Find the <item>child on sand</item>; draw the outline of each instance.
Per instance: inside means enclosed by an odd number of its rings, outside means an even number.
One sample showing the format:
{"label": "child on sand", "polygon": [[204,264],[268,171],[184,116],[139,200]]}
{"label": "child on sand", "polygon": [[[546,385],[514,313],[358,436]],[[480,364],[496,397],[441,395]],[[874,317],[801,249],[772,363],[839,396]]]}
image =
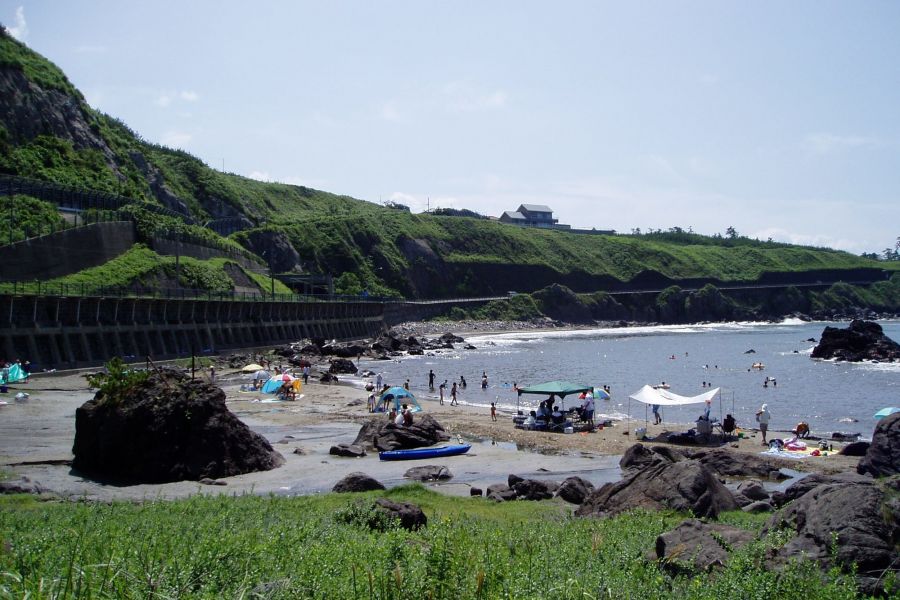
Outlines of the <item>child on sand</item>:
{"label": "child on sand", "polygon": [[494,402],[492,402],[490,412],[492,421],[496,422],[497,420],[496,411],[496,407]]}

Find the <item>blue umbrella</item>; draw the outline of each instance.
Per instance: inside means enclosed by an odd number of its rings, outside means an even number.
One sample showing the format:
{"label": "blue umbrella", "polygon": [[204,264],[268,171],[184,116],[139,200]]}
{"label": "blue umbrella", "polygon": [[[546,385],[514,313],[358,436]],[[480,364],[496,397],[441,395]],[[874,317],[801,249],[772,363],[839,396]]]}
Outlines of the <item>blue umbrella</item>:
{"label": "blue umbrella", "polygon": [[880,410],[874,414],[874,419],[882,419],[890,415],[895,413],[900,412],[900,407],[887,407]]}

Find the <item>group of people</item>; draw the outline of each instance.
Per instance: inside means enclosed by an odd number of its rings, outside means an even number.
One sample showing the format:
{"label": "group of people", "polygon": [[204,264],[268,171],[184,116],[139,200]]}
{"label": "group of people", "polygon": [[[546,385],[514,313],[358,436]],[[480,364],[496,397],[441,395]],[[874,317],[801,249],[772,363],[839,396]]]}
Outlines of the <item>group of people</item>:
{"label": "group of people", "polygon": [[398,427],[410,427],[414,424],[413,412],[407,404],[402,404],[401,408],[399,411],[393,407],[388,414],[388,422],[393,424]]}

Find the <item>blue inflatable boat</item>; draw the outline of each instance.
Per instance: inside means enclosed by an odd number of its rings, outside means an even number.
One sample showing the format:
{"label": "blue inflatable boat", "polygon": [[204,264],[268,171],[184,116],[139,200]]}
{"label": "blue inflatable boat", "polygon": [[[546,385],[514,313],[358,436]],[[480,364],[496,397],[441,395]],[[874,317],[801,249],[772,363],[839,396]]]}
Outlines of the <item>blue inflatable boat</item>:
{"label": "blue inflatable boat", "polygon": [[471,448],[471,444],[457,444],[432,448],[423,448],[402,450],[386,451],[379,453],[380,460],[386,461],[395,460],[405,460],[428,459],[459,455],[464,454]]}

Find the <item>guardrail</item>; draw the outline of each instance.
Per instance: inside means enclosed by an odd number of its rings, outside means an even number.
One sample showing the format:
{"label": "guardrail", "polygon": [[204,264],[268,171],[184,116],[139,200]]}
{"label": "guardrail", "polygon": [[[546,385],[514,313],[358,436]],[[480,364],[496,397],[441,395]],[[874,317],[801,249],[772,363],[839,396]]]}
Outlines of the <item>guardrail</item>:
{"label": "guardrail", "polygon": [[140,287],[126,288],[110,286],[100,286],[88,283],[68,283],[33,281],[0,281],[0,294],[23,296],[91,297],[114,298],[183,299],[247,302],[352,302],[382,303],[399,300],[393,298],[353,295],[306,294],[274,294],[230,291],[224,292],[186,288],[144,288]]}

